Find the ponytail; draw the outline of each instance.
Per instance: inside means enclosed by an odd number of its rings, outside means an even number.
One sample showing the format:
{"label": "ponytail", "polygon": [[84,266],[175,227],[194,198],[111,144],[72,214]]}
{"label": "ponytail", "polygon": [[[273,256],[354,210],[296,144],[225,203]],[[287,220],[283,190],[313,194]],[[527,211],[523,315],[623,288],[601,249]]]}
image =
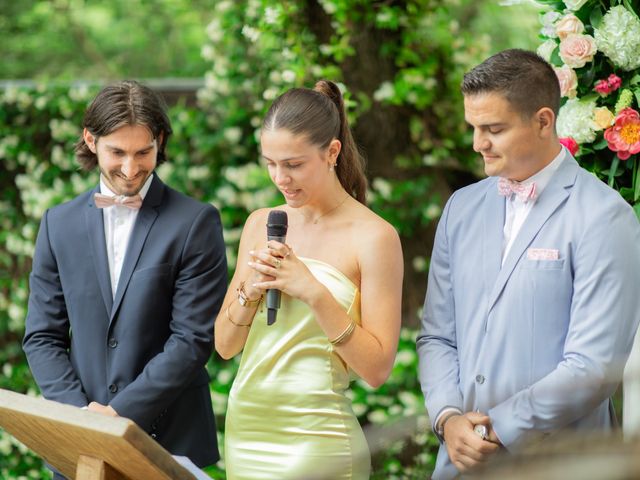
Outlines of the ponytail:
{"label": "ponytail", "polygon": [[367,180],[364,172],[365,166],[364,159],[360,153],[355,142],[350,128],[348,122],[345,108],[343,98],[339,88],[335,83],[325,80],[320,80],[315,85],[314,90],[321,93],[329,98],[337,108],[340,124],[338,138],[342,145],[341,151],[338,157],[336,168],[336,173],[343,188],[361,203],[366,204],[366,198]]}

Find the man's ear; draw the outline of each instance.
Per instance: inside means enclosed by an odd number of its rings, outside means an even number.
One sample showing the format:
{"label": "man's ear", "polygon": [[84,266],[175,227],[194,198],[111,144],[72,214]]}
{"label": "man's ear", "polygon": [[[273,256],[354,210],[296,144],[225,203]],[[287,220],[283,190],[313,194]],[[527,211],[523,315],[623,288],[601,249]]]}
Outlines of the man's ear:
{"label": "man's ear", "polygon": [[535,115],[535,120],[539,130],[541,138],[549,138],[555,136],[555,124],[556,118],[555,114],[551,108],[547,107],[542,107]]}
{"label": "man's ear", "polygon": [[92,134],[85,128],[83,130],[83,138],[85,142],[89,148],[92,153],[96,154],[97,152],[96,141],[97,143],[97,138]]}

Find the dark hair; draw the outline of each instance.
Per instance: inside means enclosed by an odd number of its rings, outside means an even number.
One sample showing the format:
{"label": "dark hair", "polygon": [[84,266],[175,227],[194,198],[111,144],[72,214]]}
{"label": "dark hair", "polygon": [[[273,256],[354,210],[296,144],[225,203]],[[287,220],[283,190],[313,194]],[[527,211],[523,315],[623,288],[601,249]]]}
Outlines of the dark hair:
{"label": "dark hair", "polygon": [[464,75],[461,87],[463,95],[471,95],[494,92],[503,95],[513,108],[523,116],[530,117],[541,108],[546,107],[551,108],[557,117],[561,99],[559,82],[551,65],[535,53],[519,49],[509,49],[498,53],[490,57]]}
{"label": "dark hair", "polygon": [[[172,132],[170,121],[166,113],[166,105],[161,96],[149,88],[135,81],[124,81],[105,87],[98,94],[85,112],[82,126],[88,130],[97,139],[110,134],[123,126],[136,125],[147,126],[155,139],[162,137],[161,145],[158,145],[157,164],[163,163],[166,159],[165,147],[168,139]],[[81,135],[75,146],[76,158],[84,170],[91,170],[98,164],[97,156],[91,151]]]}
{"label": "dark hair", "polygon": [[364,159],[360,154],[353,138],[347,119],[342,95],[337,85],[330,81],[321,80],[316,83],[314,89],[300,88],[294,88],[289,90],[274,101],[267,113],[263,122],[263,129],[273,131],[279,129],[284,129],[295,135],[305,135],[312,144],[321,148],[327,147],[333,139],[338,139],[342,145],[335,168],[337,176],[344,189],[361,203],[366,204],[367,179],[364,173]]}

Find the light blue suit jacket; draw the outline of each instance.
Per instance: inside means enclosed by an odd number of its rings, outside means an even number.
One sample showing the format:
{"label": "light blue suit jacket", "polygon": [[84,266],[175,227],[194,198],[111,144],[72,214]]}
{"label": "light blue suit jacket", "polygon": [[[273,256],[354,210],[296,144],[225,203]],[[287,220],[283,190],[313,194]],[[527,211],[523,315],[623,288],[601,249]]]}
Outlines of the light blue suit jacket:
{"label": "light blue suit jacket", "polygon": [[[417,341],[420,380],[430,417],[433,422],[444,407],[453,406],[464,412],[478,410],[489,413],[495,432],[509,452],[539,436],[563,429],[611,429],[609,399],[621,378],[640,319],[640,226],[631,207],[614,191],[584,169],[566,152],[564,160],[528,215],[501,268],[505,199],[497,194],[496,177],[488,178],[455,192],[446,205],[436,233],[421,331]],[[446,446],[441,444],[433,478],[450,478],[458,474],[447,455]],[[559,250],[558,260],[529,260],[528,250],[534,248]]]}

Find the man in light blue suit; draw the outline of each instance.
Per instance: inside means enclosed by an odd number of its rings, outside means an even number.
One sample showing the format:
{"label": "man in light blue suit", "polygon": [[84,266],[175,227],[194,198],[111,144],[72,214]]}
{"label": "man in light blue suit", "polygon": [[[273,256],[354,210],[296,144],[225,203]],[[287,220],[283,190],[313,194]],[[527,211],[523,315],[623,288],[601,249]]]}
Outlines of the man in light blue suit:
{"label": "man in light blue suit", "polygon": [[554,128],[561,98],[557,79],[550,65],[533,53],[520,50],[507,50],[491,57],[465,75],[462,85],[466,121],[474,128],[473,149],[482,154],[488,178],[455,192],[447,203],[438,226],[432,256],[421,332],[418,337],[419,374],[428,412],[441,443],[433,478],[450,478],[469,471],[502,450],[516,452],[522,445],[561,430],[611,430],[615,425],[609,401],[620,380],[640,318],[640,226],[630,206],[617,193],[581,167],[559,141]]}
{"label": "man in light blue suit", "polygon": [[206,364],[213,350],[213,323],[226,290],[227,268],[220,216],[213,206],[196,201],[166,186],[153,171],[166,157],[165,148],[172,129],[161,98],[149,88],[127,80],[103,89],[89,106],[83,122],[84,131],[76,147],[76,156],[85,169],[100,168],[99,186],[45,212],[38,234],[30,279],[30,295],[23,346],[36,382],[46,398],[108,415],[129,417],[171,453],[188,457],[200,467],[213,463],[219,458]]}

